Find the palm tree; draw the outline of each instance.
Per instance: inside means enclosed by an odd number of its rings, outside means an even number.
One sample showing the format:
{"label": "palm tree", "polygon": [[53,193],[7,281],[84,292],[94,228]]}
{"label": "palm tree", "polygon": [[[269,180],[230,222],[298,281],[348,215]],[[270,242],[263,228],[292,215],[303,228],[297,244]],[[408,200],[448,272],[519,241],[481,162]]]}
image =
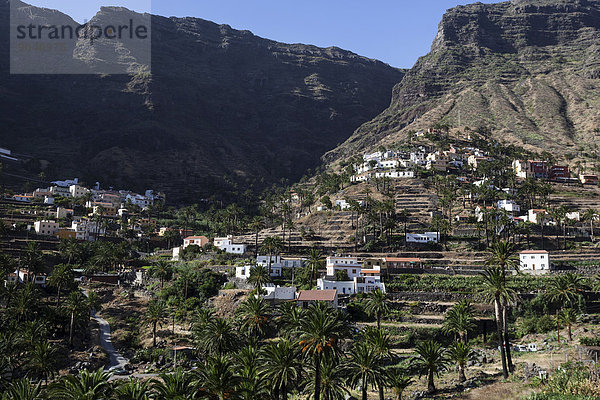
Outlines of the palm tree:
{"label": "palm tree", "polygon": [[265,252],[268,256],[268,271],[270,276],[272,272],[271,267],[272,256],[278,254],[282,250],[284,245],[281,237],[271,236],[264,239],[261,247],[261,251]]}
{"label": "palm tree", "polygon": [[502,304],[505,299],[511,299],[515,296],[514,292],[506,286],[506,280],[505,271],[499,267],[488,267],[482,275],[483,277],[483,281],[482,294],[488,301],[494,304],[498,338],[501,355],[504,379],[508,378],[508,372],[505,349],[505,342],[503,337]]}
{"label": "palm tree", "polygon": [[252,338],[256,337],[259,338],[264,336],[268,328],[269,318],[270,317],[269,306],[264,299],[260,297],[251,296],[241,304],[236,311],[236,313],[240,318],[242,328],[245,330],[248,337]]}
{"label": "palm tree", "polygon": [[255,234],[255,255],[258,255],[258,240],[260,231],[264,226],[264,221],[262,217],[260,216],[254,216],[250,225],[250,227]]}
{"label": "palm tree", "polygon": [[442,329],[444,333],[458,336],[463,343],[467,341],[468,332],[476,327],[475,322],[475,310],[468,300],[461,300],[448,310],[444,319]]}
{"label": "palm tree", "polygon": [[316,286],[317,282],[319,268],[320,270],[324,264],[324,257],[320,250],[316,248],[311,248],[308,254],[308,258],[305,265],[309,268],[310,272],[310,281],[312,285]]}
{"label": "palm tree", "polygon": [[114,392],[115,392],[114,396],[115,400],[149,400],[150,386],[150,381],[144,381],[136,379],[130,377],[128,380],[122,382],[115,388]]}
{"label": "palm tree", "polygon": [[81,255],[81,248],[78,242],[74,239],[62,239],[59,245],[59,250],[63,259],[67,259],[67,265],[71,265],[75,259],[78,259]]}
{"label": "palm tree", "polygon": [[157,398],[167,400],[178,400],[191,399],[193,395],[194,384],[193,383],[194,379],[192,373],[187,373],[178,368],[171,374],[160,373],[159,378],[161,378],[152,380],[150,385],[157,396]]}
{"label": "palm tree", "polygon": [[43,254],[39,247],[38,243],[34,241],[29,241],[26,248],[24,253],[22,262],[26,265],[27,269],[27,278],[29,281],[33,281],[32,274],[36,274],[43,265]]}
{"label": "palm tree", "polygon": [[404,371],[398,370],[394,370],[388,373],[389,384],[396,397],[396,400],[402,400],[403,393],[409,385],[413,383],[413,380],[409,377],[405,375]]}
{"label": "palm tree", "polygon": [[277,322],[279,326],[279,330],[280,336],[285,336],[289,338],[295,337],[301,325],[302,319],[302,309],[298,307],[295,302],[285,302],[280,305],[278,309],[279,315],[277,318]]}
{"label": "palm tree", "polygon": [[383,382],[382,378],[384,375],[380,362],[380,358],[373,347],[364,342],[358,342],[352,349],[350,353],[350,358],[344,368],[349,377],[347,379],[350,386],[354,388],[360,388],[362,396],[362,400],[367,400],[367,396],[368,386],[381,387]]}
{"label": "palm tree", "polygon": [[72,347],[73,343],[75,320],[83,311],[85,307],[85,303],[86,299],[84,295],[79,290],[75,290],[69,294],[65,306],[70,315],[69,340],[69,346]]}
{"label": "palm tree", "polygon": [[470,359],[471,351],[472,350],[469,344],[461,341],[455,341],[448,349],[448,355],[450,359],[457,364],[458,370],[458,380],[460,384],[466,381],[465,373],[465,369],[467,364]]}
{"label": "palm tree", "polygon": [[68,286],[73,284],[74,278],[73,271],[69,265],[59,264],[54,269],[48,278],[48,284],[53,287],[57,288],[57,306],[60,306],[61,289]]}
{"label": "palm tree", "polygon": [[366,300],[365,308],[365,312],[372,316],[376,317],[377,324],[377,328],[380,329],[381,325],[381,317],[387,315],[389,311],[388,301],[385,292],[378,289],[376,289],[369,294]]}
{"label": "palm tree", "polygon": [[[364,342],[374,350],[381,364],[383,364],[388,360],[392,358],[392,354],[391,349],[393,344],[391,336],[385,333],[382,329],[373,327],[367,327],[364,332],[363,336]],[[380,378],[378,385],[379,396],[380,400],[384,400],[384,388],[385,380]],[[385,377],[384,373],[381,377]]]}
{"label": "palm tree", "polygon": [[[520,268],[520,262],[518,258],[514,244],[507,241],[498,241],[493,243],[489,252],[489,256],[486,261],[486,265],[493,265],[497,266],[501,269],[506,282],[507,270],[515,270],[518,272]],[[505,354],[509,370],[512,374],[514,370],[514,366],[512,362],[511,351],[508,315],[508,310],[512,300],[516,299],[516,296],[502,298],[501,308],[503,324],[503,329]]]}
{"label": "palm tree", "polygon": [[586,286],[583,277],[574,273],[568,273],[563,275],[558,275],[551,279],[546,293],[550,301],[557,302],[564,305],[568,303],[572,309],[576,300],[581,297],[582,292]]}
{"label": "palm tree", "polygon": [[433,393],[436,391],[434,379],[435,376],[439,376],[440,372],[448,365],[448,360],[445,351],[440,344],[431,339],[420,343],[416,346],[415,351],[419,357],[414,361],[420,371],[421,375],[425,374],[427,375],[428,389],[428,393]]}
{"label": "palm tree", "polygon": [[57,350],[46,340],[41,341],[37,341],[29,352],[28,355],[28,362],[29,372],[38,377],[41,377],[44,381],[46,385],[49,377],[53,377],[56,370],[56,362]]}
{"label": "palm tree", "polygon": [[157,327],[160,326],[167,316],[165,303],[161,301],[151,301],[148,306],[145,315],[145,319],[146,323],[151,324],[152,328],[153,338],[153,347],[156,347],[156,335]]}
{"label": "palm tree", "polygon": [[[346,373],[343,368],[339,367],[337,358],[333,356],[323,357],[319,370],[320,376],[320,392],[324,400],[345,400],[349,392],[345,387]],[[305,391],[308,395],[308,399],[314,399],[315,387],[315,380],[316,370],[313,365],[309,365],[309,370],[305,386],[304,384]]]}
{"label": "palm tree", "polygon": [[498,266],[504,270],[519,270],[519,260],[516,249],[514,244],[510,242],[501,240],[503,241],[495,241],[490,247],[488,256],[486,260],[486,265],[494,265]]}
{"label": "palm tree", "polygon": [[6,388],[2,396],[2,400],[40,400],[47,399],[42,390],[40,383],[33,385],[26,377],[21,379],[12,381],[10,385]]}
{"label": "palm tree", "polygon": [[238,389],[241,396],[244,400],[253,400],[257,398],[261,398],[268,393],[267,385],[264,378],[259,373],[259,352],[256,345],[247,345],[239,350],[235,357],[235,366],[241,379],[241,382]]}
{"label": "palm tree", "polygon": [[111,388],[109,382],[110,374],[101,368],[93,372],[84,369],[79,376],[71,375],[64,376],[57,382],[51,385],[49,389],[50,398],[58,400],[103,400],[109,398]]}
{"label": "palm tree", "polygon": [[582,216],[584,221],[589,221],[590,225],[590,237],[592,242],[594,242],[594,222],[600,218],[599,214],[596,210],[592,209],[589,209],[584,212],[583,216]]}
{"label": "palm tree", "polygon": [[260,358],[261,364],[261,375],[269,382],[275,398],[278,399],[280,394],[283,400],[287,400],[289,388],[294,387],[300,378],[302,366],[299,356],[300,351],[293,343],[286,339],[282,339],[275,343],[269,343],[264,348]]}
{"label": "palm tree", "polygon": [[228,357],[222,356],[211,357],[211,355],[203,366],[198,371],[195,386],[200,398],[204,398],[212,400],[234,400],[241,399],[240,393],[236,390],[240,383],[240,378],[233,371],[233,366]]}
{"label": "palm tree", "polygon": [[262,288],[266,282],[267,283],[271,281],[268,269],[261,265],[254,265],[250,270],[247,282],[255,287],[259,296],[262,292]]}
{"label": "palm tree", "polygon": [[94,313],[100,311],[102,307],[102,301],[97,292],[93,291],[88,291],[86,296],[86,300],[84,306],[87,310],[89,316],[90,316]]}
{"label": "palm tree", "polygon": [[572,326],[579,322],[579,315],[575,309],[569,308],[570,309],[563,310],[560,314],[560,321],[563,325],[567,327],[568,331],[568,339],[570,343],[572,340]]}
{"label": "palm tree", "polygon": [[346,334],[346,327],[339,313],[327,304],[322,302],[317,302],[310,305],[306,313],[304,313],[299,331],[300,345],[305,356],[312,358],[314,369],[315,367],[314,382],[314,400],[320,400],[321,388],[321,365],[323,358],[335,355],[339,352],[339,340]]}
{"label": "palm tree", "polygon": [[194,337],[199,349],[205,354],[221,356],[236,348],[238,343],[238,339],[231,324],[228,320],[221,318],[211,318],[209,321],[201,322],[194,327]]}
{"label": "palm tree", "polygon": [[159,260],[151,269],[153,276],[158,277],[160,281],[160,286],[162,290],[164,285],[164,281],[170,277],[172,273],[172,268],[170,263],[164,260]]}

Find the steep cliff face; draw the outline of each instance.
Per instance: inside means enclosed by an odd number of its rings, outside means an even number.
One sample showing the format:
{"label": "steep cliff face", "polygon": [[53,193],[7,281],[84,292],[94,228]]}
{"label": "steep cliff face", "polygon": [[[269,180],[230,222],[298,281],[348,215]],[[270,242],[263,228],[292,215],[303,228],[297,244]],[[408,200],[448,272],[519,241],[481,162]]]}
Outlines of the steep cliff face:
{"label": "steep cliff face", "polygon": [[[8,74],[8,46],[0,46],[0,95],[2,144],[16,151],[51,161],[47,175],[75,174],[116,186],[151,187],[166,191],[170,198],[189,200],[208,195],[226,182],[230,185],[266,185],[284,178],[297,179],[308,169],[319,165],[321,155],[349,137],[355,129],[389,106],[393,85],[402,79],[404,72],[377,61],[365,58],[338,48],[319,48],[307,45],[280,43],[258,37],[249,32],[195,18],[167,18],[152,16],[152,74],[136,73],[128,76],[72,75],[17,76]],[[96,21],[113,21],[128,10],[106,6],[96,15]],[[73,58],[88,63],[92,69],[104,60],[79,47]],[[8,2],[0,0],[0,24],[8,26]],[[48,10],[31,7],[32,16],[44,15]],[[8,29],[1,29],[0,42],[8,43]]]}
{"label": "steep cliff face", "polygon": [[462,128],[488,127],[498,138],[525,145],[532,149],[543,149],[562,154],[567,150],[598,143],[600,120],[600,0],[515,0],[496,4],[475,4],[457,7],[448,11],[443,18],[429,54],[421,58],[394,89],[391,106],[376,118],[360,127],[347,142],[327,155],[328,161],[379,144],[388,144],[404,140],[408,131],[426,129],[439,122]]}

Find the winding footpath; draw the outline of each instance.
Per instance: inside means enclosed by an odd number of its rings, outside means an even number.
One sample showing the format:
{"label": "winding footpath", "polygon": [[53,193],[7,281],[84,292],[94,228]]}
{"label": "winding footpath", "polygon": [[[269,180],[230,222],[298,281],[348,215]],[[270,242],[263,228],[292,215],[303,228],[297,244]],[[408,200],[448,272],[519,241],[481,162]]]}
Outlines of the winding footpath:
{"label": "winding footpath", "polygon": [[[110,326],[108,322],[102,318],[96,315],[96,311],[92,310],[90,314],[93,319],[98,322],[99,327],[100,335],[100,344],[102,348],[106,351],[109,357],[109,362],[108,369],[112,370],[124,368],[128,364],[129,360],[124,357],[119,353],[115,349],[111,341]],[[87,290],[82,290],[83,293],[87,298],[88,294]]]}
{"label": "winding footpath", "polygon": [[124,368],[126,364],[130,361],[124,357],[119,353],[115,349],[111,341],[110,326],[108,322],[102,318],[96,315],[95,310],[91,314],[93,319],[96,320],[99,326],[100,334],[100,344],[102,348],[106,351],[109,356],[109,362],[108,369],[111,370]]}

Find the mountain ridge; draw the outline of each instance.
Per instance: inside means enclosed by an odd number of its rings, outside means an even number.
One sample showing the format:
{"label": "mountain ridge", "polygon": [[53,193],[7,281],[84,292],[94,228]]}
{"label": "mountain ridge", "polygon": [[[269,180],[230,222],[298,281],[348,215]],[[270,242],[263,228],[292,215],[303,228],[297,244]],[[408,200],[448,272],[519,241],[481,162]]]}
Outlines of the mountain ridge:
{"label": "mountain ridge", "polygon": [[[0,104],[6,112],[2,119],[4,128],[3,145],[15,151],[50,161],[46,176],[79,176],[90,182],[141,189],[150,187],[166,192],[171,199],[187,202],[222,191],[245,187],[263,188],[282,179],[297,180],[308,170],[320,166],[320,156],[346,139],[358,126],[374,117],[389,105],[393,85],[402,79],[404,72],[381,62],[333,47],[322,49],[315,46],[298,44],[287,45],[200,19],[152,16],[152,75],[142,70],[128,75],[84,75],[80,76],[40,75],[21,76],[9,75],[6,63],[0,64]],[[80,51],[73,55],[92,69],[100,67],[104,60],[89,56],[91,50],[78,43]],[[104,6],[94,18],[99,21],[116,19],[121,10]],[[1,26],[8,26],[8,1],[2,0],[0,4]],[[1,30],[0,41],[8,43],[7,31]],[[7,46],[2,46],[0,53],[8,61]],[[135,71],[136,59],[124,59]],[[44,14],[44,10],[33,7],[34,15]]]}
{"label": "mountain ridge", "polygon": [[520,0],[491,4],[476,3],[448,10],[440,23],[430,53],[420,58],[415,65],[394,88],[391,106],[374,119],[364,124],[341,146],[328,153],[323,159],[330,162],[373,147],[406,141],[409,131],[425,130],[439,123],[462,129],[490,128],[493,137],[524,146],[533,151],[549,150],[557,154],[564,154],[565,146],[573,151],[580,146],[594,146],[598,139],[600,91],[600,2],[596,0]]}

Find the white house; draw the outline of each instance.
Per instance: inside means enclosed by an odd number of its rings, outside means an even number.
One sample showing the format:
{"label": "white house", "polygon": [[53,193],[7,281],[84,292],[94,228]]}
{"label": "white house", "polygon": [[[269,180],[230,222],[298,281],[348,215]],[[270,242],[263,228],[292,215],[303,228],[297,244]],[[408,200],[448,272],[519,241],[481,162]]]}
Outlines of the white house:
{"label": "white house", "polygon": [[[250,275],[250,271],[256,267],[256,265],[246,265],[242,266],[236,267],[236,278],[243,280],[247,280]],[[270,277],[282,277],[282,268],[281,264],[271,264],[271,270]],[[264,268],[266,269],[269,267],[265,263]]]}
{"label": "white house", "polygon": [[529,250],[520,252],[520,270],[525,271],[531,273],[544,273],[549,272],[551,268],[550,257],[548,252],[544,250]]}
{"label": "white house", "polygon": [[529,209],[528,212],[527,219],[530,223],[537,224],[541,221],[540,215],[541,216],[547,215],[546,214],[546,210],[544,209]]}
{"label": "white house", "polygon": [[497,202],[497,207],[510,213],[519,212],[520,212],[521,208],[520,207],[515,201],[511,200],[501,200]]}
{"label": "white house", "polygon": [[340,210],[344,210],[350,208],[350,204],[344,199],[339,199],[341,200],[336,200],[335,203],[336,206],[340,207]]}
{"label": "white house", "polygon": [[79,220],[77,221],[72,221],[71,227],[76,233],[76,240],[96,241],[97,237],[105,234],[105,228],[101,226],[98,222],[89,220]]}
{"label": "white house", "polygon": [[209,239],[205,236],[189,236],[185,238],[184,239],[183,244],[183,248],[185,248],[191,245],[196,245],[202,248],[207,244],[209,243]]}
{"label": "white house", "polygon": [[360,276],[360,272],[362,264],[357,257],[333,257],[331,256],[326,258],[326,275],[331,277],[335,276],[335,271],[346,271],[350,279]]}
{"label": "white house", "polygon": [[267,300],[281,300],[279,301],[293,300],[295,299],[297,287],[293,286],[287,287],[282,287],[278,285],[276,286],[271,283],[267,283],[261,288],[267,293],[261,296]]}
{"label": "white house", "polygon": [[438,243],[439,232],[426,232],[422,234],[412,234],[408,233],[406,236],[406,242],[409,243]]}
{"label": "white house", "polygon": [[34,221],[34,229],[37,235],[42,235],[51,236],[55,234],[59,229],[59,225],[56,221],[50,220],[43,220],[39,221]]}
{"label": "white house", "polygon": [[531,175],[530,169],[530,164],[528,161],[520,160],[514,160],[512,164],[513,169],[517,178],[526,179],[530,177]]}
{"label": "white house", "polygon": [[228,235],[227,237],[215,238],[214,241],[214,246],[228,253],[237,254],[244,254],[246,251],[246,244],[233,244],[233,235]]}
{"label": "white house", "polygon": [[77,184],[75,184],[69,186],[69,191],[71,195],[71,197],[78,198],[83,196],[90,192],[89,189],[86,188]]}
{"label": "white house", "polygon": [[[18,284],[23,283],[29,280],[27,271],[22,269],[16,269],[13,273],[9,273],[5,282],[10,283]],[[42,274],[38,274],[40,275],[35,275],[33,279],[33,283],[42,287],[46,287],[46,275]]]}
{"label": "white house", "polygon": [[385,285],[381,281],[380,272],[380,266],[373,266],[373,269],[360,269],[358,276],[354,276],[350,280],[344,281],[323,278],[317,280],[317,286],[319,290],[337,290],[337,294],[345,294],[368,293],[378,289],[385,292]]}

